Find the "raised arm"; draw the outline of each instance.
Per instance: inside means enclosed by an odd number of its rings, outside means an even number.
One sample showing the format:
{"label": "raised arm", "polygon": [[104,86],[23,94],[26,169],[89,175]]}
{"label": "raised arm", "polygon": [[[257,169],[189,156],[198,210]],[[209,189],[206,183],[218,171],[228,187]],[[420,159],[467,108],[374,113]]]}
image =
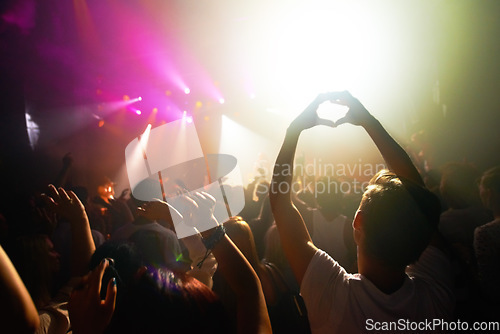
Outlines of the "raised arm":
{"label": "raised arm", "polygon": [[73,159],[71,154],[70,152],[66,154],[65,154],[62,160],[63,164],[63,165],[56,178],[54,181],[54,185],[57,187],[65,187],[70,169],[73,163]]}
{"label": "raised arm", "polygon": [[[207,255],[206,249],[210,250],[219,264],[217,268],[236,295],[238,306],[237,315],[238,333],[271,333],[272,331],[262,288],[258,276],[244,256],[227,235],[223,232],[222,225],[200,233],[203,241],[204,255]],[[212,226],[216,226],[217,222],[213,216],[213,210],[215,203],[215,199],[206,193],[198,193],[181,197],[175,202],[180,211],[179,216],[190,226],[199,226],[198,222],[209,220],[213,221]],[[158,201],[148,203],[141,214],[159,218],[167,218],[169,208],[165,202]],[[198,235],[189,237],[191,243],[200,237]],[[199,265],[202,269],[206,261],[210,261],[209,257]],[[170,214],[176,214],[176,210],[170,210]],[[171,224],[173,219],[166,219]]]}
{"label": "raised arm", "polygon": [[[224,235],[220,241],[216,243],[212,251],[219,264],[218,269],[231,288],[237,296],[237,318],[238,333],[272,333],[271,325],[261,284],[257,275],[248,261],[227,235]],[[203,233],[205,240],[217,231],[210,230]]]}
{"label": "raised arm", "polygon": [[71,225],[71,274],[73,277],[78,276],[84,276],[87,272],[91,257],[95,250],[95,245],[92,238],[89,222],[83,205],[75,194],[71,191],[67,192],[62,188],[56,189],[53,185],[49,185],[49,189],[48,194],[43,195],[44,200],[53,211],[63,218],[67,219]]}
{"label": "raised arm", "polygon": [[410,180],[419,185],[424,186],[421,176],[408,155],[405,151],[388,133],[383,127],[378,120],[373,117],[361,103],[348,92],[336,92],[328,93],[332,102],[346,106],[349,108],[346,116],[338,120],[335,124],[337,126],[344,123],[350,123],[354,125],[362,126],[367,132],[379,150],[390,170],[399,176]]}
{"label": "raised arm", "polygon": [[319,105],[323,102],[328,100],[329,96],[325,94],[320,94],[291,124],[287,130],[283,144],[276,161],[270,188],[269,196],[273,213],[279,233],[283,249],[293,271],[296,279],[300,286],[303,277],[311,260],[317,249],[313,244],[305,224],[300,214],[292,202],[293,163],[296,149],[300,133],[304,130],[317,125],[335,126],[333,122],[318,118],[316,111]]}
{"label": "raised arm", "polygon": [[0,318],[2,321],[2,327],[6,332],[13,333],[33,333],[39,326],[39,315],[29,293],[11,261],[0,245],[0,294],[1,298],[0,307]]}

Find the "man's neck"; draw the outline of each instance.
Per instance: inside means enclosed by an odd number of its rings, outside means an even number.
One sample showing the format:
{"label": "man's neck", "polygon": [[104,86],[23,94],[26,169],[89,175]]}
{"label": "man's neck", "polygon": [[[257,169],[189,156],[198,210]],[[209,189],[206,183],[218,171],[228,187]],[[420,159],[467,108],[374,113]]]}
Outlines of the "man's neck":
{"label": "man's neck", "polygon": [[403,286],[406,275],[404,267],[396,269],[380,263],[380,261],[372,258],[368,258],[364,256],[358,256],[358,263],[359,273],[372,282],[378,289],[386,294],[391,294],[397,291]]}

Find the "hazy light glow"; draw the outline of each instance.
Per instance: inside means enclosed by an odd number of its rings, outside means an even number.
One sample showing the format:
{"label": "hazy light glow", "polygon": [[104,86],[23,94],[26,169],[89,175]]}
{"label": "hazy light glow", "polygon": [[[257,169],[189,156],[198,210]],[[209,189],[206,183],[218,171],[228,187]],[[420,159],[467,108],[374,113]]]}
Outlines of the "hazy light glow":
{"label": "hazy light glow", "polygon": [[189,92],[191,92],[189,88],[186,87],[184,90],[184,93],[187,95],[191,93]]}
{"label": "hazy light glow", "polygon": [[267,42],[267,56],[260,65],[266,69],[267,76],[260,80],[266,80],[268,87],[273,93],[294,105],[306,103],[320,92],[336,90],[347,90],[358,92],[368,86],[373,87],[374,81],[378,85],[383,84],[384,76],[380,72],[390,67],[392,58],[383,53],[393,49],[387,39],[383,40],[384,21],[376,11],[380,11],[367,3],[347,2],[315,1],[310,3],[306,2],[281,16],[277,21],[270,23],[270,36]]}
{"label": "hazy light glow", "polygon": [[141,134],[140,139],[140,143],[143,150],[147,147],[152,126],[151,124],[148,124],[144,132]]}
{"label": "hazy light glow", "polygon": [[[257,172],[254,167],[256,161],[259,156],[265,156],[270,157],[276,155],[279,145],[275,145],[265,138],[227,116],[222,114],[221,132],[219,153],[230,154],[237,158],[241,171],[244,183],[253,178]],[[271,167],[266,166],[269,172]]]}

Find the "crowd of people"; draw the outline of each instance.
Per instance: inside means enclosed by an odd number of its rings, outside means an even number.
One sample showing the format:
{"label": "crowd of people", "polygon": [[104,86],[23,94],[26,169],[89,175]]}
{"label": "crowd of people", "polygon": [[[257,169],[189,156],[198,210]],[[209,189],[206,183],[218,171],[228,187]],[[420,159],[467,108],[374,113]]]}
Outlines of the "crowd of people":
{"label": "crowd of people", "polygon": [[[419,332],[446,332],[454,322],[486,322],[500,330],[500,226],[500,165],[482,172],[469,163],[449,163],[437,172],[416,161],[419,157],[405,151],[359,101],[347,92],[322,93],[289,125],[270,181],[262,174],[245,187],[246,206],[238,215],[207,230],[181,239],[177,238],[173,221],[181,219],[190,224],[212,218],[216,199],[204,192],[185,194],[182,214],[166,201],[142,202],[126,191],[116,198],[112,179],[102,178],[95,198],[90,198],[88,187],[66,184],[65,174],[71,165],[71,155],[63,157],[64,167],[51,184],[37,193],[12,196],[0,206],[0,315],[5,333],[272,333],[360,333],[375,329],[396,332],[410,331],[411,325],[439,321],[440,326],[419,328]],[[318,193],[305,187],[297,191],[291,185],[297,176],[292,171],[300,133],[316,126],[338,127],[345,123],[362,127],[373,141],[388,166],[374,175],[361,196],[334,191]],[[346,116],[336,122],[319,118],[316,111],[321,103],[335,103],[349,107]]]}

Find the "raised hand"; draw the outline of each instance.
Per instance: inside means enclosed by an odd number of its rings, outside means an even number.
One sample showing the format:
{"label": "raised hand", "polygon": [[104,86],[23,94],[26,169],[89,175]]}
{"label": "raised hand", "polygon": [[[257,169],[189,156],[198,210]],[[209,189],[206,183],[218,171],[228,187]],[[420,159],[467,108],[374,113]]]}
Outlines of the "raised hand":
{"label": "raised hand", "polygon": [[87,333],[103,333],[110,321],[114,312],[117,292],[116,282],[115,277],[108,282],[106,297],[103,301],[100,296],[102,278],[106,269],[109,265],[109,260],[103,259],[99,266],[82,278],[80,286],[74,289],[68,304],[69,315],[74,334]]}
{"label": "raised hand", "polygon": [[176,197],[172,202],[173,206],[178,209],[183,218],[184,223],[189,226],[196,227],[202,227],[210,225],[212,227],[218,226],[218,224],[213,215],[216,201],[214,197],[205,192],[195,192]]}
{"label": "raised hand", "polygon": [[344,123],[349,123],[354,125],[363,126],[367,125],[371,121],[373,120],[373,117],[361,103],[358,99],[354,98],[347,90],[342,92],[333,92],[327,93],[331,102],[345,106],[347,106],[349,109],[345,116],[335,122],[335,127]]}
{"label": "raised hand", "polygon": [[294,121],[290,125],[288,129],[295,132],[299,132],[306,129],[313,127],[317,125],[324,125],[334,127],[335,123],[332,121],[320,118],[317,114],[317,110],[320,104],[331,99],[330,93],[323,93],[318,95]]}
{"label": "raised hand", "polygon": [[210,225],[218,226],[218,223],[214,216],[214,210],[216,202],[215,198],[211,195],[205,192],[196,192],[191,194],[191,198],[196,202],[198,208],[193,215],[193,219],[194,219],[204,224],[209,221],[214,223]]}
{"label": "raised hand", "polygon": [[48,206],[51,211],[68,220],[72,221],[76,219],[87,219],[87,218],[84,206],[73,191],[66,192],[63,188],[56,189],[53,185],[49,185],[47,194],[41,194],[42,198]]}

